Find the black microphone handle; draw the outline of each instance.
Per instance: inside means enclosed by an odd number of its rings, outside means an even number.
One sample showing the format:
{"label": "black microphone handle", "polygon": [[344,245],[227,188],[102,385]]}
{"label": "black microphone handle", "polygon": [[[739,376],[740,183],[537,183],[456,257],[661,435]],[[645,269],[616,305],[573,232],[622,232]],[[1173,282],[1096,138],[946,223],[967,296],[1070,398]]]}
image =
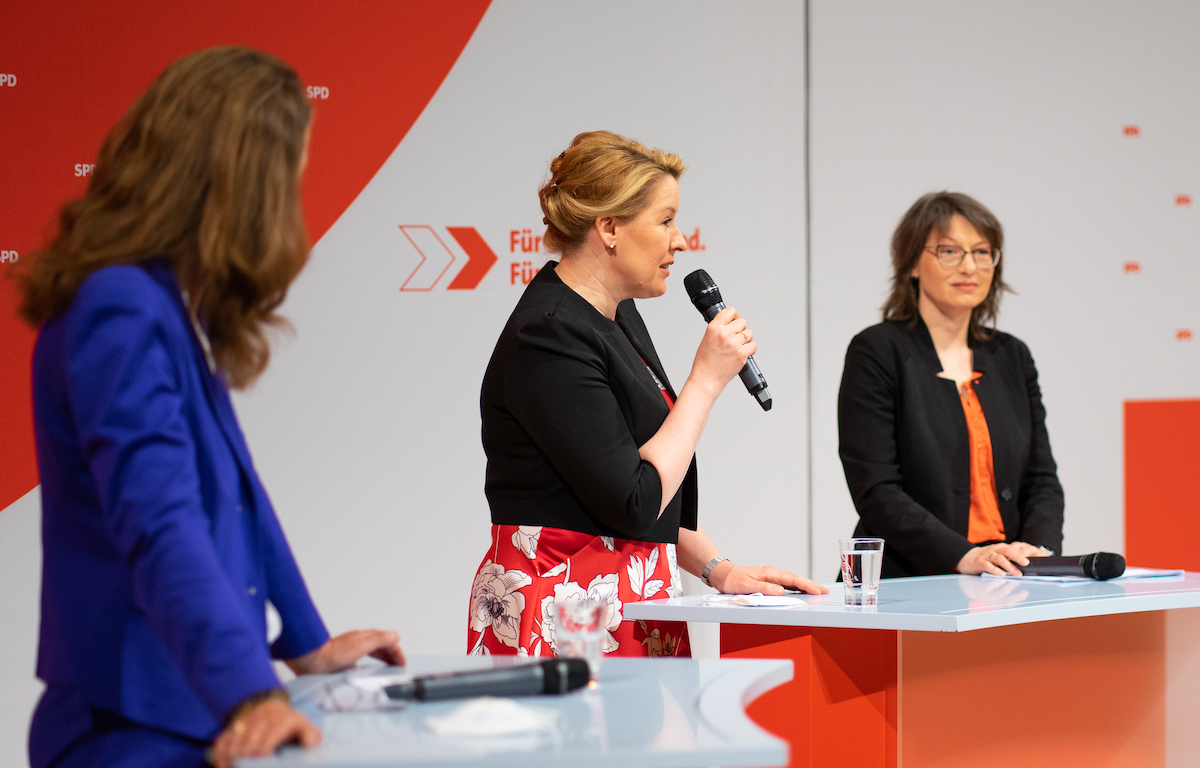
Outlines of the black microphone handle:
{"label": "black microphone handle", "polygon": [[756,394],[761,390],[768,386],[753,356],[750,356],[744,366],[739,372],[739,376],[748,391],[752,394]]}
{"label": "black microphone handle", "polygon": [[1032,575],[1084,577],[1099,580],[1106,580],[1123,575],[1126,565],[1123,556],[1115,553],[1099,552],[1078,556],[1064,556],[1030,557],[1028,566],[1016,566],[1024,573]]}
{"label": "black microphone handle", "polygon": [[[770,410],[773,402],[768,390],[766,381],[753,357],[750,356],[739,373],[741,379],[748,392],[754,396],[764,410]],[[718,302],[703,310],[703,315],[707,322],[711,322],[719,312],[727,307],[723,302]]]}
{"label": "black microphone handle", "polygon": [[1082,577],[1086,576],[1082,562],[1084,556],[1051,556],[1049,557],[1030,557],[1028,566],[1016,565],[1023,573],[1048,576],[1075,576]]}
{"label": "black microphone handle", "polygon": [[389,698],[396,699],[432,701],[481,696],[526,696],[539,695],[545,692],[545,676],[542,664],[525,664],[508,667],[482,670],[470,670],[419,677],[409,682],[386,687],[385,690]]}
{"label": "black microphone handle", "polygon": [[564,694],[586,685],[590,677],[589,666],[585,660],[574,658],[559,658],[538,662],[486,669],[468,670],[421,676],[410,681],[384,687],[384,691],[390,699],[431,701],[482,696],[516,697],[549,694]]}

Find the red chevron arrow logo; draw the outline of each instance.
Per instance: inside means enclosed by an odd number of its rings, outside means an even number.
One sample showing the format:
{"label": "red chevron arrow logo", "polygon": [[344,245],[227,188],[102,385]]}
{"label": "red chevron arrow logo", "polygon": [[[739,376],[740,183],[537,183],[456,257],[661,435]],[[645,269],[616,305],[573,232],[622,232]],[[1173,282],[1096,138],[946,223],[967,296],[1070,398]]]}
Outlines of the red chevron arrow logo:
{"label": "red chevron arrow logo", "polygon": [[[432,227],[427,225],[401,225],[400,230],[419,258],[418,263],[399,289],[403,292],[429,292],[436,286],[456,260],[455,255]],[[474,290],[497,261],[497,257],[475,229],[471,227],[447,227],[446,230],[467,256],[466,262],[446,288],[448,290]]]}
{"label": "red chevron arrow logo", "polygon": [[470,227],[447,227],[447,231],[458,243],[468,257],[467,262],[447,288],[449,290],[474,290],[483,278],[497,261],[497,257],[475,229]]}

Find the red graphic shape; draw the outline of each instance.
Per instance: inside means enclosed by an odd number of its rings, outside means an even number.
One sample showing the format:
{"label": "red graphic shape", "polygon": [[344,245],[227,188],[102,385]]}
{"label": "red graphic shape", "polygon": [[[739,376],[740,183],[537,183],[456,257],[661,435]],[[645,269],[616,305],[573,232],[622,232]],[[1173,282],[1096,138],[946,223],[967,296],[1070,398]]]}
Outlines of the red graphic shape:
{"label": "red graphic shape", "polygon": [[1200,441],[1195,440],[1200,431],[1200,399],[1128,401],[1124,403],[1125,491],[1125,554],[1130,566],[1200,570],[1200,550],[1193,545],[1200,536],[1200,484],[1195,483],[1196,469],[1200,464]]}
{"label": "red graphic shape", "polygon": [[[75,165],[94,162],[100,140],[165,65],[188,52],[215,45],[236,44],[267,50],[294,64],[306,84],[319,83],[329,98],[311,102],[316,113],[304,186],[305,215],[314,244],[353,201],[403,139],[454,65],[489,6],[489,0],[435,3],[362,0],[348,13],[322,0],[265,0],[251,5],[233,0],[179,3],[125,0],[84,5],[70,0],[47,0],[6,5],[4,11],[4,71],[18,75],[17,86],[0,89],[0,114],[4,115],[5,140],[0,141],[0,164],[6,182],[0,186],[0,248],[19,251],[22,262],[43,243],[43,233],[62,203],[81,194],[90,177],[75,177]],[[30,361],[35,334],[13,317],[18,300],[11,281],[0,282],[0,510],[37,485],[30,406]]]}
{"label": "red graphic shape", "polygon": [[1175,204],[1180,207],[1190,207],[1192,204],[1192,197],[1188,194],[1178,194],[1175,198]]}
{"label": "red graphic shape", "polygon": [[449,233],[468,256],[468,261],[447,288],[449,290],[474,290],[483,278],[497,261],[497,257],[476,230],[470,227],[446,227]]}
{"label": "red graphic shape", "polygon": [[1138,274],[1141,270],[1140,262],[1134,261],[1127,261],[1123,263],[1123,268],[1126,273],[1133,274]]}
{"label": "red graphic shape", "polygon": [[1123,125],[1122,131],[1124,136],[1134,138],[1140,137],[1140,128],[1136,125]]}
{"label": "red graphic shape", "polygon": [[455,261],[454,255],[432,228],[427,225],[400,225],[401,231],[420,256],[420,262],[401,286],[400,291],[417,291],[422,292],[431,290]]}
{"label": "red graphic shape", "polygon": [[1176,339],[1179,341],[1191,341],[1193,337],[1193,333],[1191,329],[1177,329],[1176,334]]}

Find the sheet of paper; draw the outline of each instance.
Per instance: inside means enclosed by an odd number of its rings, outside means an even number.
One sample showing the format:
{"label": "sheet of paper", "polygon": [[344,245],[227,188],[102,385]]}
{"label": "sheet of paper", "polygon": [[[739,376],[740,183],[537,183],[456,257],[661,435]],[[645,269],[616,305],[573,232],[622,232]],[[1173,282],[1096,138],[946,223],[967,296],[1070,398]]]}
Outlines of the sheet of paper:
{"label": "sheet of paper", "polygon": [[809,604],[805,599],[785,595],[779,596],[770,596],[759,593],[745,595],[726,595],[722,594],[706,596],[704,602],[711,604],[734,605],[754,607],[805,607]]}
{"label": "sheet of paper", "polygon": [[508,698],[484,696],[472,699],[443,716],[431,716],[424,719],[425,727],[441,736],[456,737],[491,737],[523,734],[554,729],[559,713],[550,709],[525,705]]}

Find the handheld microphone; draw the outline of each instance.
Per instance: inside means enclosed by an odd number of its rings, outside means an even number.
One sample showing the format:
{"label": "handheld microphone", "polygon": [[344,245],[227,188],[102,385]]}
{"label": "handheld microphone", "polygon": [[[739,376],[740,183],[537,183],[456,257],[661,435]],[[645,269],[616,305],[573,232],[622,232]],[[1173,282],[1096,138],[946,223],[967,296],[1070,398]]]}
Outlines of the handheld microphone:
{"label": "handheld microphone", "polygon": [[1124,557],[1118,553],[1098,552],[1079,556],[1028,557],[1030,564],[1026,566],[1016,565],[1024,574],[1054,576],[1069,576],[1084,577],[1099,580],[1108,580],[1121,576],[1127,567]]}
{"label": "handheld microphone", "polygon": [[566,658],[480,670],[473,670],[427,675],[415,678],[411,681],[388,686],[384,690],[389,699],[431,701],[482,696],[508,697],[567,693],[587,684],[590,676],[587,662],[583,659]]}
{"label": "handheld microphone", "polygon": [[[710,322],[726,306],[715,283],[705,270],[701,269],[693,272],[684,277],[684,286],[693,304],[705,318],[706,322]],[[773,403],[766,381],[752,355],[741,370],[739,375],[747,390],[756,400],[764,411],[769,411]]]}

